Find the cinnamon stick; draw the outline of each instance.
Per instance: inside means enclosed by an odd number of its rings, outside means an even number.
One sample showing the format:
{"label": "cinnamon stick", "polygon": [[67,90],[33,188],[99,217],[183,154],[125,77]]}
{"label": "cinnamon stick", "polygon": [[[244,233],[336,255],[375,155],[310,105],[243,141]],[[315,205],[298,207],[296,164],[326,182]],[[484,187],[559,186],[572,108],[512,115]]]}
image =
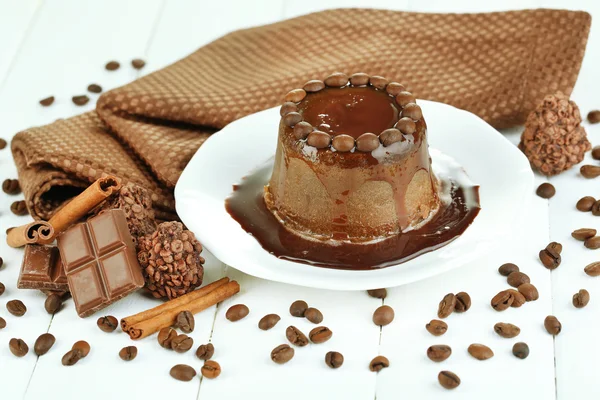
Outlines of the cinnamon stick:
{"label": "cinnamon stick", "polygon": [[165,313],[175,308],[188,303],[205,295],[215,289],[229,282],[229,277],[225,277],[201,288],[197,289],[182,296],[171,300],[151,309],[139,313],[125,318],[121,319],[121,327],[124,332],[128,332],[130,327],[142,321],[147,320],[160,314]]}
{"label": "cinnamon stick", "polygon": [[203,296],[195,299],[190,302],[182,304],[176,307],[130,326],[127,332],[132,340],[136,340],[146,337],[160,330],[160,329],[174,325],[177,315],[183,311],[190,311],[193,315],[204,310],[230,297],[239,292],[240,288],[239,284],[235,281],[231,281],[214,289]]}
{"label": "cinnamon stick", "polygon": [[44,221],[35,221],[22,226],[12,228],[7,231],[7,244],[11,247],[16,248],[26,246],[24,245],[45,242],[51,242],[55,234],[55,230],[53,229],[52,225]]}

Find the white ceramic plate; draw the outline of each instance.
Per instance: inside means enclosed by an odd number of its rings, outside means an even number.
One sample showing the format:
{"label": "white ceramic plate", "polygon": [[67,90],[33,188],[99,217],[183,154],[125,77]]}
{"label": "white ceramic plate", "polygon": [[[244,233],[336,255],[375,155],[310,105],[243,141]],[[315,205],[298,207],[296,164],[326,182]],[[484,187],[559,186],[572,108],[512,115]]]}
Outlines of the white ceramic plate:
{"label": "white ceramic plate", "polygon": [[341,290],[360,290],[401,285],[444,272],[462,265],[488,252],[509,236],[513,227],[527,207],[533,188],[533,174],[527,160],[521,152],[497,131],[475,115],[444,104],[427,101],[419,101],[428,125],[428,138],[430,146],[454,158],[464,167],[472,181],[480,186],[481,211],[471,226],[458,238],[448,245],[401,264],[381,269],[352,271],[321,268],[276,258],[270,254],[229,215],[225,208],[225,199],[232,193],[232,185],[238,183],[254,169],[273,156],[275,152],[279,120],[279,107],[263,111],[231,123],[204,143],[186,167],[175,189],[176,207],[181,219],[207,249],[224,263],[251,275],[266,279],[311,287]]}

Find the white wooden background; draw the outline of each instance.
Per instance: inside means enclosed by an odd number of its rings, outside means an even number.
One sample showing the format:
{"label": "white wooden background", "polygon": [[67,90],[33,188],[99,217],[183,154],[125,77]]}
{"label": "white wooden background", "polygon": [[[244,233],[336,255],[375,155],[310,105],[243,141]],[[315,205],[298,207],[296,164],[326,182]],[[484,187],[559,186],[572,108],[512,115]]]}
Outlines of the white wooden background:
{"label": "white wooden background", "polygon": [[[550,202],[534,197],[529,215],[515,231],[515,240],[498,251],[463,268],[422,282],[390,289],[385,303],[396,309],[396,321],[381,330],[371,322],[372,313],[382,302],[363,293],[315,290],[256,279],[229,268],[207,254],[207,283],[225,274],[239,281],[243,291],[235,298],[196,316],[195,350],[182,355],[159,348],[154,337],[135,343],[140,355],[129,364],[118,359],[118,350],[132,343],[124,332],[103,333],[96,327],[95,318],[78,319],[71,300],[53,317],[44,312],[42,293],[15,289],[22,252],[6,247],[4,237],[0,242],[0,254],[6,262],[0,270],[0,280],[8,288],[0,299],[0,314],[9,325],[0,332],[0,399],[103,399],[108,398],[239,399],[243,398],[300,399],[414,399],[425,398],[472,399],[584,399],[600,397],[597,339],[600,328],[600,282],[583,274],[583,266],[598,259],[598,252],[588,250],[569,236],[572,230],[582,227],[598,227],[600,219],[574,210],[575,201],[585,195],[598,195],[598,181],[583,180],[576,168],[551,180],[558,192]],[[70,96],[86,93],[87,84],[98,83],[106,90],[127,83],[139,75],[128,63],[137,56],[149,62],[141,75],[165,66],[231,30],[271,22],[330,7],[359,6],[433,12],[477,12],[539,7],[583,9],[600,19],[600,3],[593,0],[508,0],[504,1],[430,0],[276,0],[270,1],[124,0],[0,0],[0,136],[8,140],[17,131],[94,108],[94,100],[84,107],[75,107]],[[275,365],[268,357],[272,348],[286,341],[284,329],[292,323],[307,333],[312,324],[288,315],[289,303],[300,298],[324,312],[324,324],[335,332],[330,342],[298,349],[293,360],[284,366]],[[488,305],[492,296],[507,286],[496,267],[508,261],[517,263],[539,289],[540,300],[498,314]],[[600,48],[598,26],[593,26],[581,74],[573,96],[584,113],[600,106]],[[198,345],[210,341],[216,346],[215,358],[224,369],[218,380],[174,381],[168,373],[172,365],[185,362],[199,370],[202,364],[193,354]],[[437,304],[445,293],[465,290],[473,297],[473,307],[466,314],[450,316],[448,333],[436,339],[424,330],[425,323],[436,316]],[[510,353],[514,340],[499,338],[493,331],[493,324],[502,321],[516,323],[523,331],[517,339],[528,343],[532,352],[527,360],[518,360]],[[552,273],[542,267],[536,255],[551,239],[564,243],[563,264]],[[154,302],[137,293],[101,312],[120,318],[148,308]],[[93,346],[90,355],[74,367],[62,367],[60,359],[73,343],[83,338]],[[20,197],[0,193],[0,231],[27,221],[10,213],[9,204]],[[440,365],[429,361],[424,354],[428,346],[439,343],[451,345],[454,354]],[[34,339],[48,330],[58,338],[54,349],[38,359],[33,352]],[[436,383],[439,370],[452,370],[462,378],[461,387],[447,392]],[[485,343],[495,351],[495,357],[482,363],[470,357],[466,349],[470,343]],[[228,307],[236,303],[246,303],[252,312],[245,320],[232,324],[223,317]],[[542,327],[547,314],[556,314],[563,324],[563,332],[554,340]],[[7,342],[13,337],[25,339],[31,351],[20,360],[10,354]],[[9,150],[0,151],[0,178],[17,177]],[[277,328],[264,333],[255,326],[263,315],[274,312],[283,317]],[[340,370],[330,370],[323,362],[326,351],[342,351],[346,361]],[[574,309],[570,297],[582,287],[591,292],[591,302],[585,309]],[[378,374],[369,371],[368,362],[379,353],[389,357],[392,366]],[[4,303],[19,297],[29,309],[21,319],[8,314]],[[599,144],[600,126],[586,126],[591,142]],[[49,95],[57,97],[54,106],[45,109],[36,102]],[[104,64],[113,58],[123,65],[117,72],[105,71]],[[516,144],[521,130],[507,132],[507,137]],[[536,175],[536,186],[545,180]]]}

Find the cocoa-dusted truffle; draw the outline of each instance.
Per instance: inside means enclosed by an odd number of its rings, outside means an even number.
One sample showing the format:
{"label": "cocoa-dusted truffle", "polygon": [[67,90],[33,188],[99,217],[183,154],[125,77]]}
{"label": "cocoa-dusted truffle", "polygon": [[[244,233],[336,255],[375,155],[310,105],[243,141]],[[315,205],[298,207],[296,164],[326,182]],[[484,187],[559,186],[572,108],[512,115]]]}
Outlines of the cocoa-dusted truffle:
{"label": "cocoa-dusted truffle", "polygon": [[191,231],[185,230],[181,222],[164,222],[159,225],[154,233],[140,238],[138,244],[138,257],[146,283],[146,287],[154,297],[172,299],[184,295],[202,284],[204,258],[200,256],[202,246]]}
{"label": "cocoa-dusted truffle", "polygon": [[560,92],[546,96],[543,101],[527,118],[525,130],[522,135],[519,147],[529,159],[532,165],[545,175],[549,176],[558,174],[583,160],[585,152],[591,150],[591,145],[587,138],[585,130],[581,125],[582,120],[578,106],[565,95]]}

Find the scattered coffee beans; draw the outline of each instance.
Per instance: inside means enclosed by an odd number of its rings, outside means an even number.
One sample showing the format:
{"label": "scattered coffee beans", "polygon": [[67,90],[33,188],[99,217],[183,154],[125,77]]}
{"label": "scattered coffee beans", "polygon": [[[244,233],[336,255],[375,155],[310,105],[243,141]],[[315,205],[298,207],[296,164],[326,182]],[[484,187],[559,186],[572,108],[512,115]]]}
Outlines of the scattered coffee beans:
{"label": "scattered coffee beans", "polygon": [[44,304],[45,310],[46,310],[48,314],[54,314],[60,310],[62,306],[63,301],[61,296],[57,294],[50,294],[46,299]]}
{"label": "scattered coffee beans", "polygon": [[435,362],[440,362],[446,360],[452,353],[450,346],[444,345],[433,345],[428,348],[426,354],[427,352],[427,357],[431,360]]}
{"label": "scattered coffee beans", "polygon": [[588,165],[584,165],[580,168],[580,172],[582,176],[588,179],[592,179],[597,177],[600,176],[600,166]]}
{"label": "scattered coffee beans", "polygon": [[384,305],[377,308],[374,313],[372,319],[375,325],[382,326],[386,326],[394,320],[395,314],[393,309],[390,306]]}
{"label": "scattered coffee beans", "polygon": [[545,182],[547,183],[543,183],[537,188],[536,193],[539,197],[546,199],[550,199],[554,196],[556,192],[555,188],[552,184]]}
{"label": "scattered coffee beans", "polygon": [[454,389],[458,387],[460,385],[461,381],[459,377],[455,374],[453,372],[447,371],[441,371],[438,375],[438,380],[441,386],[445,388],[446,389]]}
{"label": "scattered coffee beans", "polygon": [[591,211],[593,206],[596,201],[595,197],[589,196],[585,196],[578,200],[576,204],[577,211],[578,210],[583,212],[587,212]]}
{"label": "scattered coffee beans", "polygon": [[320,324],[323,320],[323,316],[321,312],[317,309],[312,307],[308,307],[310,308],[307,308],[304,315],[306,319],[315,324]]}
{"label": "scattered coffee beans", "polygon": [[195,326],[195,322],[193,314],[189,311],[182,311],[177,315],[175,323],[175,327],[180,329],[183,333],[189,333],[193,332]]}
{"label": "scattered coffee beans", "polygon": [[130,361],[136,358],[138,352],[137,347],[133,346],[129,346],[122,348],[119,353],[119,357],[124,361]]}
{"label": "scattered coffee beans", "polygon": [[21,191],[20,185],[18,180],[16,179],[7,179],[3,181],[2,188],[3,192],[10,195],[14,195],[20,193]]}
{"label": "scattered coffee beans", "polygon": [[589,264],[584,268],[584,272],[588,275],[593,277],[598,276],[600,276],[600,262],[594,262]]}
{"label": "scattered coffee beans", "polygon": [[596,229],[588,228],[582,228],[576,230],[571,233],[571,236],[577,240],[584,241],[596,235],[597,231]]}
{"label": "scattered coffee beans", "polygon": [[110,71],[113,71],[119,69],[120,65],[119,62],[115,61],[109,61],[105,66],[106,69]]}
{"label": "scattered coffee beans", "polygon": [[192,348],[193,346],[193,339],[185,334],[181,334],[171,340],[171,349],[178,353],[182,353],[186,352]]}
{"label": "scattered coffee beans", "polygon": [[271,353],[271,358],[275,363],[280,364],[285,364],[293,358],[295,352],[293,348],[286,344],[282,344],[274,348]]}
{"label": "scattered coffee beans", "polygon": [[447,317],[454,311],[456,303],[456,296],[452,293],[447,293],[439,304],[438,311],[438,317],[443,319]]}
{"label": "scattered coffee beans", "polygon": [[526,301],[534,301],[538,300],[539,296],[538,290],[537,289],[534,285],[529,283],[526,283],[518,287],[518,291],[524,296]]}
{"label": "scattered coffee beans", "polygon": [[0,297],[5,291],[5,286],[4,284],[0,282]]}
{"label": "scattered coffee beans", "polygon": [[18,339],[14,338],[9,340],[9,348],[12,354],[16,356],[17,357],[22,357],[26,355],[28,353],[29,349],[26,343],[21,339]]}
{"label": "scattered coffee beans", "polygon": [[113,316],[103,316],[105,317],[100,317],[97,321],[97,325],[100,329],[101,330],[108,333],[112,332],[116,330],[119,324],[118,325],[118,320]]}
{"label": "scattered coffee beans", "polygon": [[293,344],[297,346],[302,347],[306,346],[308,343],[308,339],[299,329],[294,326],[289,326],[286,330],[286,336],[289,341]]}
{"label": "scattered coffee beans", "polygon": [[196,376],[196,372],[191,366],[183,364],[179,364],[172,367],[170,371],[170,375],[175,379],[181,381],[190,381]]}
{"label": "scattered coffee beans", "polygon": [[61,361],[63,366],[72,366],[76,364],[81,358],[83,358],[81,351],[78,349],[73,349],[69,351],[63,356]]}
{"label": "scattered coffee beans", "polygon": [[520,272],[512,272],[512,273],[508,275],[507,280],[508,284],[511,286],[516,288],[525,283],[530,283],[530,279],[527,275],[522,272],[518,271]]}
{"label": "scattered coffee beans", "polygon": [[56,339],[52,334],[48,333],[44,333],[38,337],[34,345],[34,351],[36,355],[41,356],[47,353],[51,349],[54,344]]}
{"label": "scattered coffee beans", "polygon": [[301,300],[295,300],[291,305],[289,310],[291,315],[295,317],[304,317],[305,312],[308,307],[308,305],[305,301]]}
{"label": "scattered coffee beans", "polygon": [[494,326],[494,331],[500,336],[504,338],[513,338],[519,335],[520,333],[520,329],[518,326],[508,323],[496,323]]}
{"label": "scattered coffee beans", "polygon": [[376,357],[371,361],[369,365],[369,369],[374,372],[378,372],[385,368],[388,368],[390,364],[389,360],[384,356],[381,356],[381,355]]}
{"label": "scattered coffee beans", "polygon": [[367,291],[369,295],[369,296],[380,299],[385,299],[387,296],[387,290],[384,288],[380,289],[376,289],[370,290]]}
{"label": "scattered coffee beans", "polygon": [[506,290],[500,292],[492,298],[491,302],[491,306],[497,311],[503,311],[509,308],[512,304],[514,300],[514,297],[510,291]]}
{"label": "scattered coffee beans", "polygon": [[516,265],[512,263],[506,263],[502,265],[501,265],[498,270],[501,275],[506,277],[511,274],[510,273],[519,271],[519,267]]}
{"label": "scattered coffee beans", "polygon": [[158,342],[161,346],[162,347],[167,349],[171,349],[171,344],[172,340],[176,338],[178,336],[177,332],[173,329],[169,327],[165,328],[163,328],[160,330],[157,338]]}
{"label": "scattered coffee beans", "polygon": [[597,160],[600,160],[600,146],[595,146],[592,150],[592,152],[591,153],[593,158]]}
{"label": "scattered coffee beans", "polygon": [[78,106],[82,106],[88,103],[90,99],[87,95],[76,95],[78,96],[73,96],[72,99],[73,103]]}
{"label": "scattered coffee beans", "polygon": [[548,333],[552,335],[557,335],[561,332],[562,328],[562,326],[560,322],[555,316],[550,315],[545,318],[544,322],[544,326]]}
{"label": "scattered coffee beans", "polygon": [[329,340],[332,336],[332,332],[329,328],[322,326],[312,329],[309,333],[309,337],[312,342],[316,344],[324,343],[325,342]]}
{"label": "scattered coffee beans", "polygon": [[600,248],[600,236],[594,236],[594,237],[586,239],[584,242],[584,246],[589,249],[596,249]]}
{"label": "scattered coffee beans", "polygon": [[444,321],[432,319],[429,323],[426,324],[426,330],[430,333],[435,336],[440,336],[447,332],[448,326]]}
{"label": "scattered coffee beans", "polygon": [[522,306],[527,301],[523,294],[514,289],[510,289],[507,291],[510,291],[513,296],[513,301],[511,305],[511,307],[516,308],[518,308]]}
{"label": "scattered coffee beans", "polygon": [[529,348],[527,344],[523,342],[519,342],[514,345],[512,349],[513,355],[518,358],[520,359],[524,359],[528,357],[529,353]]}
{"label": "scattered coffee beans", "polygon": [[471,306],[471,299],[469,294],[465,292],[460,292],[455,295],[456,299],[456,301],[454,311],[460,313],[461,313],[465,312],[469,310]]}
{"label": "scattered coffee beans", "polygon": [[588,122],[592,123],[590,124],[595,124],[600,122],[600,111],[598,110],[593,110],[589,112],[587,116]]}
{"label": "scattered coffee beans", "polygon": [[331,352],[326,353],[325,360],[326,365],[333,369],[336,369],[342,366],[344,361],[344,358],[342,354],[338,352],[334,351],[329,351]]}
{"label": "scattered coffee beans", "polygon": [[4,318],[0,317],[0,330],[4,329],[6,326],[6,320],[5,322]]}
{"label": "scattered coffee beans", "polygon": [[264,330],[268,330],[272,328],[280,321],[280,317],[276,314],[268,314],[261,318],[261,319],[258,324],[259,329]]}
{"label": "scattered coffee beans", "polygon": [[42,99],[38,102],[43,106],[46,107],[52,105],[55,99],[54,96],[49,96],[49,97]]}
{"label": "scattered coffee beans", "polygon": [[24,315],[26,313],[27,309],[23,302],[19,300],[12,300],[8,302],[7,301],[6,307],[9,313],[10,313],[15,316],[20,317]]}
{"label": "scattered coffee beans", "polygon": [[591,210],[592,215],[596,216],[600,216],[600,200],[597,200],[592,207]]}
{"label": "scattered coffee beans", "polygon": [[214,354],[214,348],[213,344],[209,343],[207,344],[200,345],[196,352],[196,356],[200,359],[203,360],[207,360],[211,358]]}
{"label": "scattered coffee beans", "polygon": [[581,290],[573,295],[572,301],[575,308],[582,308],[586,306],[589,302],[590,298],[590,295],[588,291],[584,289],[581,289]]}
{"label": "scattered coffee beans", "polygon": [[560,265],[561,261],[561,255],[553,250],[547,248],[539,251],[539,258],[542,263],[547,269],[551,270],[555,269]]}
{"label": "scattered coffee beans", "polygon": [[20,201],[16,201],[11,204],[10,209],[12,213],[18,216],[23,216],[28,214],[28,212],[25,201],[21,200]]}
{"label": "scattered coffee beans", "polygon": [[78,341],[72,346],[72,350],[74,350],[79,351],[81,358],[86,358],[89,353],[91,349],[91,348],[88,342],[84,341]]}
{"label": "scattered coffee beans", "polygon": [[471,356],[478,360],[486,360],[493,357],[494,355],[493,351],[488,347],[482,344],[472,344],[468,347],[468,351]]}
{"label": "scattered coffee beans", "polygon": [[87,89],[90,93],[93,93],[98,94],[102,92],[102,88],[100,85],[96,84],[90,84]]}
{"label": "scattered coffee beans", "polygon": [[138,69],[138,70],[142,68],[146,65],[146,62],[144,60],[140,59],[133,59],[131,62],[133,68]]}
{"label": "scattered coffee beans", "polygon": [[201,368],[201,374],[205,377],[209,379],[213,379],[218,377],[219,376],[221,372],[221,368],[219,364],[215,361],[211,360],[207,360]]}
{"label": "scattered coffee beans", "polygon": [[234,322],[238,321],[246,317],[249,313],[249,309],[246,305],[242,304],[238,304],[229,308],[226,313],[226,317],[229,321]]}

